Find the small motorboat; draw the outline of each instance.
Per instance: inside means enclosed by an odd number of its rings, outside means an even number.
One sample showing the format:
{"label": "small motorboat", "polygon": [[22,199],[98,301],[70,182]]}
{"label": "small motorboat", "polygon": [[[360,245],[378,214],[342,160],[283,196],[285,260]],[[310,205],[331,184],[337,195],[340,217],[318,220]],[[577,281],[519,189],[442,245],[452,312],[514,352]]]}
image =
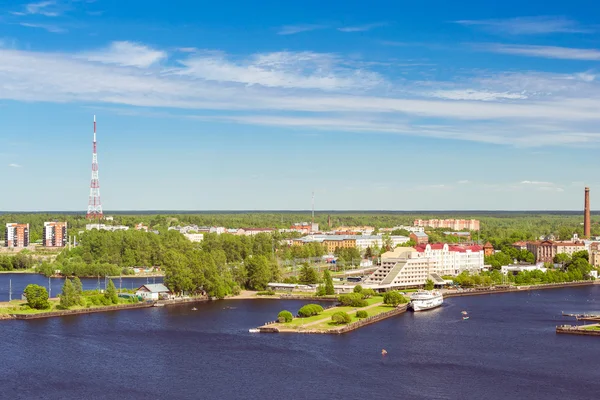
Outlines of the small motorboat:
{"label": "small motorboat", "polygon": [[468,320],[469,318],[470,317],[466,316],[461,319],[465,320]]}
{"label": "small motorboat", "polygon": [[468,314],[467,311],[461,311],[462,316],[463,315],[467,315]]}
{"label": "small motorboat", "polygon": [[253,328],[254,329],[249,329],[249,333],[259,333],[260,331],[259,329]]}
{"label": "small motorboat", "polygon": [[387,351],[384,349],[383,348],[381,352],[382,356],[383,356],[387,355]]}
{"label": "small motorboat", "polygon": [[198,308],[194,307],[190,310],[195,311],[197,311],[197,309]]}

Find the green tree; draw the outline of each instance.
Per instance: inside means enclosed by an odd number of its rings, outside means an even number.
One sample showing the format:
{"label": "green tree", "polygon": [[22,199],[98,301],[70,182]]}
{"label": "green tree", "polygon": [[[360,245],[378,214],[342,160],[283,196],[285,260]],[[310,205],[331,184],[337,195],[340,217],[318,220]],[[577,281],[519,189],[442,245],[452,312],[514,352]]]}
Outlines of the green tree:
{"label": "green tree", "polygon": [[77,296],[75,292],[75,289],[71,283],[70,279],[66,278],[62,288],[62,292],[60,296],[60,307],[64,309],[68,309],[77,303]]}
{"label": "green tree", "polygon": [[49,296],[47,291],[45,287],[33,284],[29,284],[24,291],[25,298],[26,296],[28,306],[34,309],[46,309],[50,308]]}
{"label": "green tree", "polygon": [[118,299],[118,294],[115,286],[112,280],[110,279],[109,279],[104,295],[104,296],[110,304],[118,304],[119,300]]}
{"label": "green tree", "polygon": [[406,298],[397,291],[389,291],[391,292],[386,292],[383,297],[383,302],[388,305],[397,306],[400,304],[408,303],[408,299]]}
{"label": "green tree", "polygon": [[353,289],[353,293],[362,293],[363,288],[362,287],[361,285],[356,285]]}
{"label": "green tree", "polygon": [[328,295],[334,295],[335,291],[332,278],[329,270],[325,269],[323,273],[323,279],[325,286],[325,294]]}
{"label": "green tree", "polygon": [[433,280],[429,279],[428,278],[424,286],[425,291],[426,290],[433,290],[434,288],[434,284]]}
{"label": "green tree", "polygon": [[318,283],[319,279],[316,270],[308,265],[308,263],[304,263],[301,268],[299,276],[299,282],[303,284],[313,284]]}
{"label": "green tree", "polygon": [[369,259],[373,257],[373,249],[372,251],[371,247],[367,247],[365,251],[365,258],[367,258]]}
{"label": "green tree", "polygon": [[316,296],[325,296],[327,294],[325,286],[321,285],[319,285],[316,290]]}
{"label": "green tree", "polygon": [[564,253],[559,253],[553,258],[554,263],[559,264],[567,263],[571,261],[571,257],[568,254]]}
{"label": "green tree", "polygon": [[308,317],[318,315],[323,312],[323,307],[317,304],[308,304],[304,306],[299,309],[298,314],[301,317]]}
{"label": "green tree", "polygon": [[342,306],[360,307],[364,307],[368,305],[368,301],[364,300],[361,293],[351,293],[349,294],[345,294],[338,296],[338,300]]}
{"label": "green tree", "polygon": [[245,264],[248,276],[248,281],[247,285],[249,289],[256,290],[264,290],[267,286],[271,278],[271,271],[270,271],[267,258],[264,256],[253,256],[246,259]]}
{"label": "green tree", "polygon": [[361,319],[369,317],[368,316],[368,312],[365,310],[360,310],[356,312],[356,317]]}
{"label": "green tree", "polygon": [[81,280],[76,276],[73,280],[73,287],[75,296],[75,300],[77,304],[84,306],[85,304],[85,299],[83,296],[83,288]]}

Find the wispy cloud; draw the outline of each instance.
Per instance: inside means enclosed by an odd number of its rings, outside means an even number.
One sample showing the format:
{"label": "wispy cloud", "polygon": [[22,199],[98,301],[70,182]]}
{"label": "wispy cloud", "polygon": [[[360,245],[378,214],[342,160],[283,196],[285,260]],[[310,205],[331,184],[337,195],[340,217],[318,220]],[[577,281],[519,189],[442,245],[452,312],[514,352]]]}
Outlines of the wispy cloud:
{"label": "wispy cloud", "polygon": [[590,33],[594,31],[580,26],[577,22],[567,18],[550,16],[538,16],[536,17],[520,17],[508,19],[467,20],[454,21],[455,23],[467,26],[474,26],[482,28],[495,33],[514,35],[533,35],[555,33]]}
{"label": "wispy cloud", "polygon": [[551,182],[539,181],[535,181],[523,180],[525,181],[521,181],[520,184],[525,185],[544,186],[551,186],[555,184]]}
{"label": "wispy cloud", "polygon": [[[218,52],[178,53],[179,63],[167,66],[159,62],[167,52],[140,44],[134,45],[133,49],[142,49],[139,53],[112,43],[107,49],[76,54],[52,52],[48,53],[0,48],[0,98],[20,101],[89,103],[94,106],[109,105],[153,113],[167,112],[167,108],[185,110],[187,115],[174,111],[173,118],[211,118],[215,122],[281,127],[304,133],[337,131],[358,134],[405,135],[524,147],[558,146],[587,147],[600,146],[600,83],[591,72],[556,74],[534,72],[487,74],[473,73],[472,77],[445,81],[427,80],[397,83],[371,70],[367,64],[360,65],[337,54],[302,52],[262,53],[236,57]],[[437,93],[432,88],[449,93]]]}
{"label": "wispy cloud", "polygon": [[461,180],[456,183],[460,184],[467,184],[472,183],[468,180]]}
{"label": "wispy cloud", "polygon": [[11,162],[8,166],[12,168],[21,168],[22,166],[18,164],[12,163]]}
{"label": "wispy cloud", "polygon": [[278,32],[279,35],[290,35],[305,32],[317,30],[324,29],[328,27],[327,25],[313,24],[302,24],[298,25],[289,25],[281,27]]}
{"label": "wispy cloud", "polygon": [[123,66],[130,66],[146,68],[166,58],[167,56],[166,52],[153,49],[144,45],[126,41],[114,42],[107,48],[101,50],[83,53],[79,55],[79,57],[92,61],[108,64],[115,64]]}
{"label": "wispy cloud", "polygon": [[10,12],[14,15],[20,16],[29,15],[42,15],[48,17],[57,17],[63,14],[64,8],[60,4],[55,1],[43,1],[41,2],[25,4],[23,11],[18,11]]}
{"label": "wispy cloud", "polygon": [[236,61],[230,60],[221,54],[207,54],[203,56],[195,56],[180,62],[186,67],[176,73],[196,77],[211,81],[230,82],[271,87],[298,88],[308,88],[326,90],[333,90],[345,88],[364,88],[371,87],[379,83],[381,79],[378,74],[358,69],[351,68],[345,65],[335,54],[307,52],[278,52],[257,54],[245,59]]}
{"label": "wispy cloud", "polygon": [[382,27],[388,25],[386,22],[379,22],[375,23],[367,24],[363,25],[351,26],[337,28],[338,31],[345,32],[359,32],[368,31],[375,28],[380,27]]}
{"label": "wispy cloud", "polygon": [[594,49],[570,48],[566,47],[527,45],[492,44],[491,44],[477,44],[473,47],[478,50],[499,53],[535,57],[558,59],[583,60],[597,61],[600,60],[600,50]]}
{"label": "wispy cloud", "polygon": [[43,29],[49,32],[54,33],[66,33],[68,29],[65,29],[59,26],[50,24],[44,24],[24,23],[25,22],[18,24],[24,27]]}

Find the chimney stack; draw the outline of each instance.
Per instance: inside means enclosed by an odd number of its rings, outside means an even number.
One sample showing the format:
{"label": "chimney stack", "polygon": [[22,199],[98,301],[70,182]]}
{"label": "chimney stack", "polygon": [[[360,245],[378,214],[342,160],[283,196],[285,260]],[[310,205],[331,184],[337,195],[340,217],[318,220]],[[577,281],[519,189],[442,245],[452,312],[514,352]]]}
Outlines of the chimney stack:
{"label": "chimney stack", "polygon": [[591,219],[590,210],[589,191],[589,187],[585,187],[585,194],[584,215],[584,237],[589,239],[591,235]]}

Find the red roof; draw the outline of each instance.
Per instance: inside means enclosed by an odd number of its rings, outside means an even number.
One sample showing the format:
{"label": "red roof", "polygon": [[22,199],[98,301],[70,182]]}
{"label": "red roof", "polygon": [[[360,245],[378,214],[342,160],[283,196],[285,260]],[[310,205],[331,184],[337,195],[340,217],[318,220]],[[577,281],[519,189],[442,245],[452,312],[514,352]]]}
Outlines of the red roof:
{"label": "red roof", "polygon": [[[455,245],[448,245],[448,250],[452,252],[464,252],[468,251],[477,252],[483,250],[483,247],[476,245],[469,246]],[[429,244],[431,250],[442,250],[445,244],[441,243]],[[423,244],[414,247],[419,252],[425,252],[427,245]]]}

